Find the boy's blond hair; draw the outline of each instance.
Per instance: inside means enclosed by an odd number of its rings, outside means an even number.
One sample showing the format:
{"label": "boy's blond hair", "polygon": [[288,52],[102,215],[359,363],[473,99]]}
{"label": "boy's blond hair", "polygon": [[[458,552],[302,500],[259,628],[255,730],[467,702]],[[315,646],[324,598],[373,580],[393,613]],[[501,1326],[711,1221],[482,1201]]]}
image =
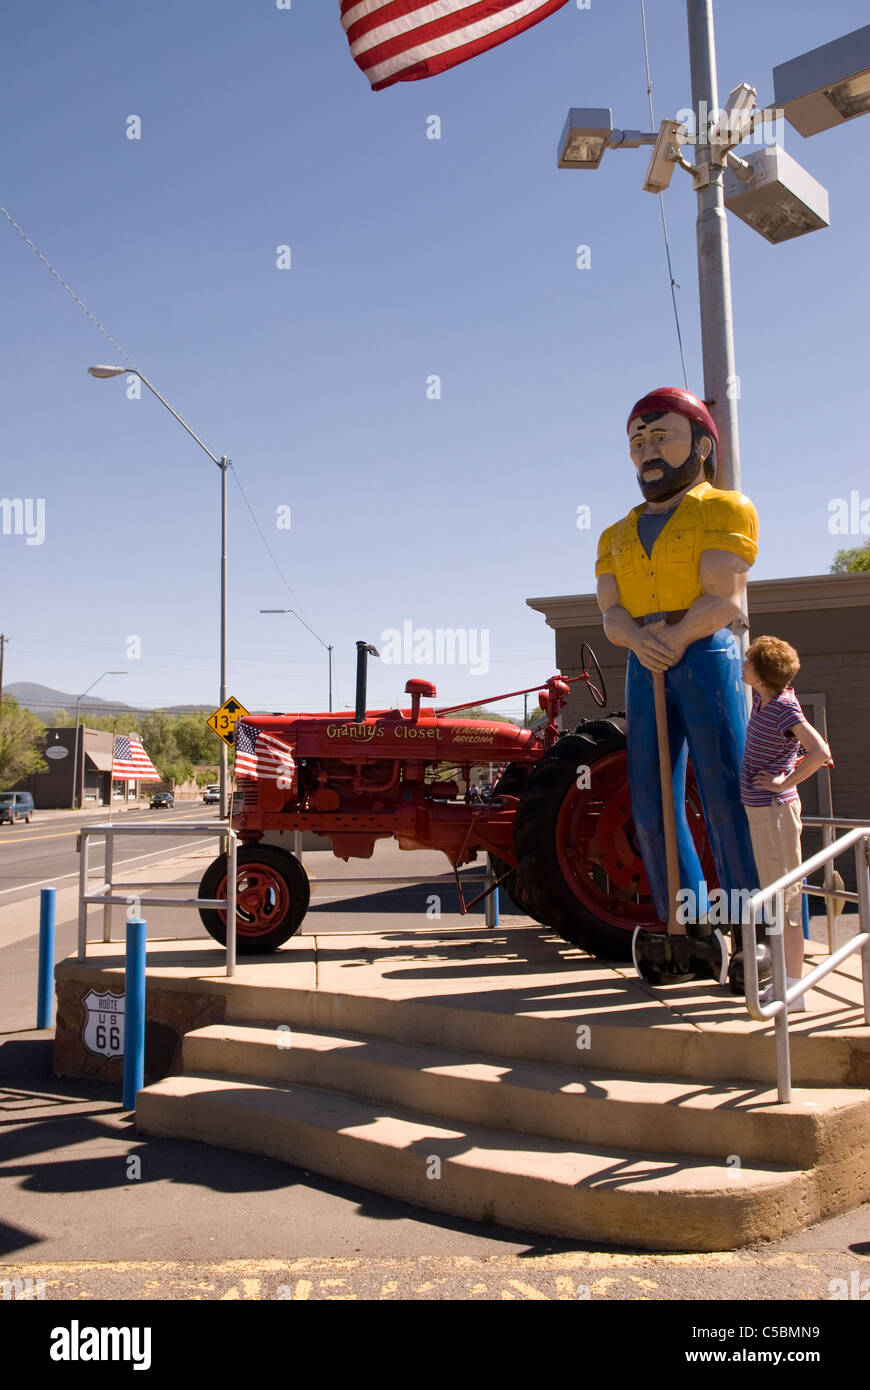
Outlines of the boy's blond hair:
{"label": "boy's blond hair", "polygon": [[788,643],[773,636],[764,635],[755,639],[747,649],[746,658],[751,662],[758,677],[765,685],[779,692],[787,688],[800,667],[800,663],[797,651]]}

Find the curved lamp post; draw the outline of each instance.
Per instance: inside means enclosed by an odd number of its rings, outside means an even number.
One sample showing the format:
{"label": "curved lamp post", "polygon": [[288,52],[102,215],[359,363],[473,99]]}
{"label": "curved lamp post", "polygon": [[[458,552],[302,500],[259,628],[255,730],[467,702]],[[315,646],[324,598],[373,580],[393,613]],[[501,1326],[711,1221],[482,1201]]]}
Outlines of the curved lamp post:
{"label": "curved lamp post", "polygon": [[[232,460],[224,456],[217,457],[145,376],[136,368],[124,366],[95,365],[88,368],[89,374],[98,379],[107,379],[123,375],[134,375],[153,393],[221,471],[221,556],[220,579],[220,706],[224,704],[227,698],[226,664],[227,660],[227,470]],[[220,819],[228,820],[228,749],[222,740],[220,754]]]}
{"label": "curved lamp post", "polygon": [[[77,697],[73,773],[73,787],[71,809],[76,809],[76,804],[79,799],[79,794],[82,788],[83,779],[78,778],[78,756],[80,709],[82,699],[104,678],[109,675],[117,675],[126,676],[128,671],[105,671],[83,692]],[[112,801],[111,775],[110,782],[109,803],[111,809]]]}
{"label": "curved lamp post", "polygon": [[261,609],[259,613],[280,613],[293,615],[313,635],[328,652],[328,662],[329,684],[328,704],[329,712],[333,711],[333,645],[325,643],[313,629],[294,610],[282,609]]}

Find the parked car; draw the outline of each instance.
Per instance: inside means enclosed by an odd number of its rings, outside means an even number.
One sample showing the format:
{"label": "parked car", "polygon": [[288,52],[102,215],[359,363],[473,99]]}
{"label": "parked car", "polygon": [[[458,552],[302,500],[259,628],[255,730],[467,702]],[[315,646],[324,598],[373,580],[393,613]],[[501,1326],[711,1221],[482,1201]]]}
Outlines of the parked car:
{"label": "parked car", "polygon": [[32,794],[28,792],[5,792],[0,794],[0,824],[7,822],[12,825],[17,820],[24,820],[27,824],[31,821],[34,805]]}
{"label": "parked car", "polygon": [[174,797],[172,793],[167,791],[157,791],[152,794],[150,805],[150,809],[161,808],[169,808],[174,807]]}
{"label": "parked car", "polygon": [[219,804],[220,800],[220,788],[219,784],[210,784],[205,787],[203,795],[203,800],[204,804]]}

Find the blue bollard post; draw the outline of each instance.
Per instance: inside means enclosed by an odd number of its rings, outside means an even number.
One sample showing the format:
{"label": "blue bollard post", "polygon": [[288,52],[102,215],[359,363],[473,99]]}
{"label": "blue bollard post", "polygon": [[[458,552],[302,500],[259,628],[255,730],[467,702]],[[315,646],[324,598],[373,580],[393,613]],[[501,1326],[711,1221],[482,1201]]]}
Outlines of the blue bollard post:
{"label": "blue bollard post", "polygon": [[147,924],[144,919],[130,919],[126,925],[125,999],[124,1062],[123,1081],[123,1107],[129,1111],[135,1111],[137,1091],[144,1086],[146,947]]}
{"label": "blue bollard post", "polygon": [[54,957],[55,953],[55,919],[56,891],[54,887],[42,887],[40,894],[40,909],[38,975],[37,1029],[45,1029],[51,1027],[52,1021]]}
{"label": "blue bollard post", "polygon": [[[802,892],[802,916],[803,938],[809,940],[810,938],[810,923],[809,898],[806,892]],[[807,879],[803,880],[803,887],[806,887]]]}

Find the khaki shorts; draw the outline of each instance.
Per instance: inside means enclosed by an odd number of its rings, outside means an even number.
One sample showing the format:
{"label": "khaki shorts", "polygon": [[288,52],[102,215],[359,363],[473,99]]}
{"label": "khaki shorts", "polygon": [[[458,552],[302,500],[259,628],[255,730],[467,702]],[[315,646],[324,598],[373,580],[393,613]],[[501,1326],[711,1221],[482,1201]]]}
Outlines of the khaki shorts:
{"label": "khaki shorts", "polygon": [[[802,861],[801,848],[801,802],[798,798],[785,804],[774,800],[767,806],[745,806],[760,885],[762,889],[799,866]],[[785,892],[785,920],[789,925],[802,926],[802,889],[799,881]]]}

